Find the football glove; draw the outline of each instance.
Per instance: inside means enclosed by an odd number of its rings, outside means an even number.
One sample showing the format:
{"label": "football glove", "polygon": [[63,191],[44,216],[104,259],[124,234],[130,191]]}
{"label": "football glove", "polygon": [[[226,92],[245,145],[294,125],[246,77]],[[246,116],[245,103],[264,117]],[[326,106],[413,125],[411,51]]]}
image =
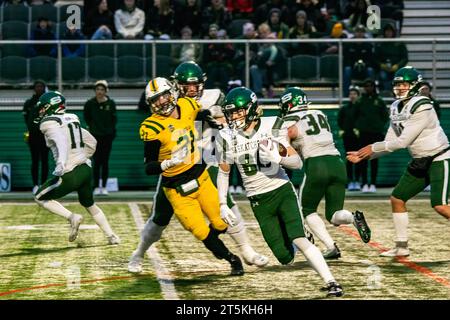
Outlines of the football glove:
{"label": "football glove", "polygon": [[224,127],[222,123],[221,123],[216,119],[210,115],[206,116],[205,120],[211,128],[220,130]]}
{"label": "football glove", "polygon": [[184,160],[188,153],[188,151],[187,147],[184,147],[174,153],[173,154],[171,159],[167,159],[161,162],[161,167],[162,171],[164,171],[170,168],[180,164],[184,162]]}
{"label": "football glove", "polygon": [[[275,163],[279,164],[281,162],[281,158],[282,158],[280,155],[277,147],[273,147],[271,148],[268,146],[263,145],[265,144],[259,144],[259,156],[262,161],[262,162],[266,163],[270,162],[271,163]],[[269,141],[270,145],[271,141]]]}
{"label": "football glove", "polygon": [[234,227],[238,222],[238,220],[236,216],[230,208],[225,204],[221,204],[220,207],[220,212],[222,220],[231,227]]}
{"label": "football glove", "polygon": [[64,171],[64,165],[62,163],[58,163],[55,168],[55,169],[53,173],[54,176],[62,176]]}

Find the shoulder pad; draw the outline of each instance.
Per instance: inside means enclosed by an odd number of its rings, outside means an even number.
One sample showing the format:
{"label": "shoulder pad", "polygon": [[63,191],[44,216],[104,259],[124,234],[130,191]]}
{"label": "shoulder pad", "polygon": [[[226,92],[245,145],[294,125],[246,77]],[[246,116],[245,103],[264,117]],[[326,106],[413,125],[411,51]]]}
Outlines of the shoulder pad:
{"label": "shoulder pad", "polygon": [[161,131],[165,130],[165,126],[157,119],[153,117],[148,117],[148,118],[144,120],[141,124],[140,129],[140,136],[142,140],[147,141],[156,140]]}
{"label": "shoulder pad", "polygon": [[178,98],[177,104],[182,108],[187,108],[193,111],[196,111],[200,109],[200,107],[198,103],[193,99],[188,97]]}
{"label": "shoulder pad", "polygon": [[409,103],[410,107],[410,113],[413,114],[419,110],[424,110],[431,109],[432,107],[431,101],[430,99],[426,97],[421,96],[419,97],[413,97],[410,101]]}
{"label": "shoulder pad", "polygon": [[60,127],[63,123],[63,122],[60,117],[54,116],[49,116],[47,117],[46,117],[41,120],[39,125],[40,129],[41,130],[45,130],[54,127]]}

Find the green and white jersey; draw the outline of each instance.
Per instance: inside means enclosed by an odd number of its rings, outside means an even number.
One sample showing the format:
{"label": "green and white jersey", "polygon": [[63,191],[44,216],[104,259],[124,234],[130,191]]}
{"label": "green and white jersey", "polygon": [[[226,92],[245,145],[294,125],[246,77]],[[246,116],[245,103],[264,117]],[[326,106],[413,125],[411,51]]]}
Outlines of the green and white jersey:
{"label": "green and white jersey", "polygon": [[[203,159],[208,165],[218,165],[216,156],[215,152],[215,142],[216,130],[209,127],[207,123],[203,123],[201,130],[198,130],[198,132],[202,132],[201,140],[200,144],[202,149]],[[199,103],[202,109],[210,110],[212,115],[216,117],[220,117],[224,115],[221,110],[221,104],[224,98],[224,96],[220,89],[205,89]]]}
{"label": "green and white jersey", "polygon": [[[307,158],[328,155],[341,155],[335,146],[330,126],[324,113],[319,110],[305,110],[287,114],[283,119],[283,128],[288,128],[294,125],[297,127],[299,133],[297,138],[291,141],[292,146],[302,158],[306,160]],[[287,133],[287,130],[282,132]]]}
{"label": "green and white jersey", "polygon": [[225,162],[230,164],[235,163],[241,175],[248,197],[269,192],[276,189],[290,181],[283,168],[279,164],[269,163],[260,163],[258,152],[260,140],[270,139],[278,141],[278,133],[281,127],[282,121],[279,117],[262,117],[252,133],[247,135],[241,130],[234,130],[227,128],[220,130],[220,135],[218,136],[217,145],[220,156],[220,161]]}
{"label": "green and white jersey", "polygon": [[[418,158],[431,156],[448,147],[449,143],[448,139],[440,125],[438,118],[429,98],[421,96],[417,96],[412,98],[404,105],[402,100],[397,100],[393,102],[390,108],[390,125],[384,141],[373,144],[373,152],[392,152],[406,147],[413,158]],[[442,155],[433,160],[437,161],[450,158],[450,150]]]}
{"label": "green and white jersey", "polygon": [[72,170],[79,165],[86,163],[90,165],[89,157],[95,152],[96,142],[95,138],[87,131],[81,127],[79,119],[75,114],[65,113],[67,114],[56,114],[43,118],[40,123],[40,131],[44,134],[47,146],[51,149],[56,165],[54,175],[60,176]]}

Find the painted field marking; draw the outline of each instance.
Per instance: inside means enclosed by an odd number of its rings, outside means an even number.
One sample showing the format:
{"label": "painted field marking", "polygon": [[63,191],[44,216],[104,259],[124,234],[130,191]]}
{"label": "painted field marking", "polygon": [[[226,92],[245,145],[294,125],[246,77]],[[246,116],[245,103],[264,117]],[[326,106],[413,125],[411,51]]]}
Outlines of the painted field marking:
{"label": "painted field marking", "polygon": [[[67,282],[63,282],[65,283],[59,283],[42,285],[38,286],[23,288],[15,289],[3,292],[0,292],[0,296],[4,296],[22,292],[35,290],[42,289],[46,289],[54,287],[63,287],[67,286]],[[132,276],[120,276],[105,278],[94,279],[82,280],[79,282],[82,284],[100,282],[104,282],[120,280],[129,280],[133,279],[137,277],[153,277],[149,275],[134,275]]]}
{"label": "painted field marking", "polygon": [[[447,279],[437,275],[431,270],[425,267],[419,265],[411,261],[405,257],[395,257],[394,259],[398,262],[411,269],[427,277],[440,284],[450,288],[450,281]],[[360,240],[360,237],[358,233],[350,227],[341,225],[338,229],[342,230],[345,233],[355,238],[356,239]],[[371,241],[367,244],[371,247],[379,251],[379,254],[390,249],[384,247],[380,243]]]}
{"label": "painted field marking", "polygon": [[[155,270],[158,282],[159,282],[164,299],[169,300],[179,300],[173,281],[174,279],[169,270],[165,266],[165,264],[163,260],[160,256],[155,246],[151,246],[146,252]],[[142,214],[137,204],[138,203],[128,203],[131,212],[140,233],[144,227],[145,222],[142,217]]]}

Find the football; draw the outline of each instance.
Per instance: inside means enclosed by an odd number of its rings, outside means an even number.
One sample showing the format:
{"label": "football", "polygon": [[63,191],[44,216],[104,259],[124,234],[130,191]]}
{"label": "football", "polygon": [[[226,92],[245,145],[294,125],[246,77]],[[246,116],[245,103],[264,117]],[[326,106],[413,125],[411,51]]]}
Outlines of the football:
{"label": "football", "polygon": [[[284,157],[287,156],[287,148],[282,144],[277,142],[277,141],[270,139],[271,146],[271,150],[273,147],[277,147],[279,152],[280,156]],[[259,143],[264,145],[267,146],[269,145],[269,139],[264,139],[259,142]]]}

